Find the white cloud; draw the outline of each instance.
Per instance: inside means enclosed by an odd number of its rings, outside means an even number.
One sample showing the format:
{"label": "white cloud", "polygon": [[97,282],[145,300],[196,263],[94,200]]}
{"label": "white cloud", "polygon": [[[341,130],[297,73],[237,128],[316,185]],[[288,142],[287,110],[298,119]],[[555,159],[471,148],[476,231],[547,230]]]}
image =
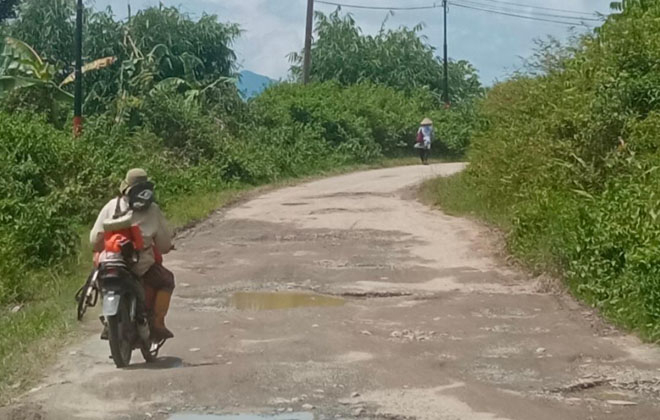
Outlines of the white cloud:
{"label": "white cloud", "polygon": [[[302,49],[304,33],[306,0],[190,0],[186,2],[163,0],[165,5],[177,5],[194,16],[202,13],[217,14],[220,20],[239,23],[245,32],[234,46],[243,67],[273,78],[285,77],[289,66],[286,54]],[[457,59],[467,59],[475,65],[486,82],[505,75],[508,69],[516,67],[520,62],[518,57],[530,55],[533,47],[533,39],[550,34],[564,39],[568,31],[566,27],[548,23],[524,20],[450,6],[449,25],[449,46],[450,56]],[[423,21],[426,25],[424,32],[430,43],[436,47],[438,52],[442,52],[442,14],[441,9],[409,12],[401,11],[388,18],[387,27],[411,26]],[[607,12],[610,0],[500,0],[543,7],[591,12],[596,11]],[[366,33],[374,33],[379,29],[387,11],[344,10],[351,12]],[[437,4],[440,0],[334,0],[338,2],[371,5],[398,6]],[[126,16],[126,0],[95,0],[98,8],[111,4],[118,16]],[[458,2],[468,2],[514,9],[521,9],[512,5],[499,5],[491,0],[454,0]],[[134,9],[157,5],[158,0],[130,0]],[[331,6],[317,4],[317,9],[329,13],[335,9]],[[562,12],[544,11],[548,14],[566,14]]]}

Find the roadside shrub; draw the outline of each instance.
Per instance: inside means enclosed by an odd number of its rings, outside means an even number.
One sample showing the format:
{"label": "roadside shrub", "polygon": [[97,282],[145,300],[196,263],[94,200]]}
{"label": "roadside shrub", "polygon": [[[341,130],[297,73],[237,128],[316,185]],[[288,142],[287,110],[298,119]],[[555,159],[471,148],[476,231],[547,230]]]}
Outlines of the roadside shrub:
{"label": "roadside shrub", "polygon": [[418,125],[426,111],[432,107],[431,95],[421,92],[412,96],[385,86],[363,83],[343,87],[334,81],[305,86],[297,84],[282,84],[270,88],[253,102],[253,111],[259,125],[270,128],[283,125],[302,124],[308,127],[313,127],[332,149],[344,155],[351,155],[355,161],[364,161],[385,155],[392,155],[412,146]]}
{"label": "roadside shrub", "polygon": [[428,116],[432,119],[437,138],[436,143],[441,154],[453,157],[462,157],[469,148],[472,136],[477,129],[480,123],[480,118],[473,102],[464,102],[447,109],[440,109],[429,112]]}
{"label": "roadside shrub", "polygon": [[508,242],[512,251],[538,270],[551,270],[562,274],[575,293],[602,310],[613,319],[653,340],[660,338],[660,219],[660,183],[659,166],[660,102],[657,89],[660,72],[653,63],[660,62],[660,32],[657,21],[660,16],[660,3],[634,3],[621,14],[613,16],[594,34],[583,37],[576,46],[561,52],[552,62],[559,63],[538,76],[522,75],[494,87],[479,106],[485,122],[475,135],[466,176],[482,206],[501,215],[509,229]]}
{"label": "roadside shrub", "polygon": [[71,254],[76,250],[75,241],[77,236],[74,230],[68,226],[68,193],[71,189],[70,179],[75,176],[75,163],[81,158],[75,146],[68,137],[41,121],[34,122],[34,116],[0,114],[0,126],[4,128],[0,133],[0,188],[3,192],[0,202],[0,216],[4,233],[12,238],[8,241],[18,247],[22,256],[21,260],[33,265],[44,266],[53,261]]}
{"label": "roadside shrub", "polygon": [[89,222],[108,199],[118,193],[119,182],[129,168],[138,166],[147,169],[158,184],[157,191],[159,198],[165,205],[172,199],[181,195],[216,188],[226,182],[224,168],[207,159],[201,159],[194,167],[178,154],[167,149],[159,138],[147,131],[131,132],[127,130],[107,131],[104,124],[90,124],[84,136],[76,140],[72,139],[69,133],[57,130],[33,114],[0,114],[0,188],[3,192],[0,205],[0,303],[12,299],[21,299],[32,295],[31,286],[20,281],[26,276],[24,270],[46,267],[78,253],[79,226]]}
{"label": "roadside shrub", "polygon": [[235,92],[225,86],[211,89],[202,94],[174,89],[155,89],[145,96],[117,104],[124,107],[126,119],[113,111],[86,119],[84,135],[76,140],[71,138],[69,129],[60,130],[51,125],[44,115],[25,112],[0,112],[0,186],[5,194],[0,199],[0,304],[13,300],[28,299],[41,289],[20,280],[23,272],[52,266],[77,253],[81,227],[84,231],[107,200],[118,194],[118,185],[127,170],[133,167],[144,167],[156,183],[157,200],[165,207],[183,196],[215,191],[233,183],[258,184],[290,177],[304,176],[315,172],[411,151],[419,121],[426,115],[437,117],[441,140],[446,153],[459,154],[465,149],[471,114],[463,108],[432,113],[433,99],[425,90],[413,95],[369,83],[345,86],[330,82],[308,86],[283,84],[271,88],[250,103],[240,105],[235,102]]}

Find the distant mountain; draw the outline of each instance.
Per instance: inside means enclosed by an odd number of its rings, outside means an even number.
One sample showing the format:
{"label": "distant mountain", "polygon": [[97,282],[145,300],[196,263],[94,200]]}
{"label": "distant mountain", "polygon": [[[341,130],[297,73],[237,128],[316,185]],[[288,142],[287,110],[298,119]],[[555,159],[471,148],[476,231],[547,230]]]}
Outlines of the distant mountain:
{"label": "distant mountain", "polygon": [[247,99],[258,95],[270,85],[276,81],[267,77],[244,69],[240,74],[240,80],[238,84],[238,88],[245,98]]}

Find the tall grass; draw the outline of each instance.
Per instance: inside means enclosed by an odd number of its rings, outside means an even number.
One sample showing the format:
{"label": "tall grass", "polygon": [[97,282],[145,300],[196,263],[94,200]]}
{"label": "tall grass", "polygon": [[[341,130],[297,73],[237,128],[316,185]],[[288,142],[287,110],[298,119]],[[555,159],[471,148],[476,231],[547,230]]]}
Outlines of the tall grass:
{"label": "tall grass", "polygon": [[465,173],[451,179],[434,181],[425,189],[435,201],[452,211],[475,214],[506,229],[509,250],[537,271],[552,271],[561,275],[576,295],[596,307],[618,324],[637,331],[647,340],[660,341],[660,161],[660,102],[658,92],[660,71],[654,63],[660,62],[660,3],[656,2],[632,3],[622,14],[613,16],[593,35],[584,36],[575,46],[555,52],[547,52],[540,64],[542,75],[522,75],[493,87],[479,108],[485,124],[473,140],[469,167]]}

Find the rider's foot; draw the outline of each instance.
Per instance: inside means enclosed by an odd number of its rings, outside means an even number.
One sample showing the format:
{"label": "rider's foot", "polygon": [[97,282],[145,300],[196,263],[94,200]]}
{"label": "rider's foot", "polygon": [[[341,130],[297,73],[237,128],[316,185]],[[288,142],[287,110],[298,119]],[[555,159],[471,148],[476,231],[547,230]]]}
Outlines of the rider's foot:
{"label": "rider's foot", "polygon": [[100,339],[103,340],[108,340],[108,329],[107,325],[104,325],[104,328],[101,334]]}
{"label": "rider's foot", "polygon": [[163,340],[170,339],[174,337],[174,334],[168,329],[163,325],[162,327],[160,326],[156,326],[152,327],[151,333],[151,337],[153,341],[158,342]]}
{"label": "rider's foot", "polygon": [[171,296],[171,292],[160,290],[156,293],[156,298],[154,304],[154,316],[152,324],[152,338],[156,341],[160,341],[165,339],[169,339],[174,337],[173,333],[165,326],[165,317],[169,308]]}

